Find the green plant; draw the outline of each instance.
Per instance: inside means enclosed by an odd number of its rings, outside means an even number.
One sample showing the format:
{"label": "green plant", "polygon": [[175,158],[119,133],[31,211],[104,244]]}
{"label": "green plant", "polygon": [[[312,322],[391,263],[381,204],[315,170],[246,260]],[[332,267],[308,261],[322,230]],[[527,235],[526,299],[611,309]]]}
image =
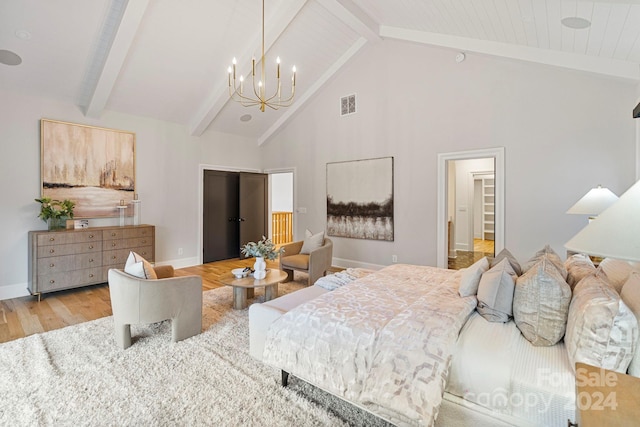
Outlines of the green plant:
{"label": "green plant", "polygon": [[284,252],[284,248],[276,249],[276,245],[269,239],[263,236],[261,240],[257,243],[253,242],[249,242],[241,248],[241,253],[247,257],[262,257],[269,260],[275,260],[280,254]]}
{"label": "green plant", "polygon": [[61,201],[52,199],[48,197],[43,197],[39,199],[35,199],[35,201],[41,204],[41,208],[39,216],[45,222],[52,218],[74,218],[73,209],[76,203],[67,199]]}

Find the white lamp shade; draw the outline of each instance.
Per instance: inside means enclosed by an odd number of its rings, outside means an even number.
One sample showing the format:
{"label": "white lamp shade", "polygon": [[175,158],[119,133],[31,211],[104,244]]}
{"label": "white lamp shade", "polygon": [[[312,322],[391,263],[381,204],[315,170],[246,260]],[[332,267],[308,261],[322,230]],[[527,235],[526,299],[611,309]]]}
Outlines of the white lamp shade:
{"label": "white lamp shade", "polygon": [[592,189],[569,209],[566,213],[569,214],[578,214],[594,216],[598,215],[618,200],[618,196],[613,193],[609,189],[600,186]]}
{"label": "white lamp shade", "polygon": [[640,261],[640,181],[638,181],[620,197],[617,202],[603,212],[570,240],[564,245],[570,251],[603,257],[608,257],[630,261]]}

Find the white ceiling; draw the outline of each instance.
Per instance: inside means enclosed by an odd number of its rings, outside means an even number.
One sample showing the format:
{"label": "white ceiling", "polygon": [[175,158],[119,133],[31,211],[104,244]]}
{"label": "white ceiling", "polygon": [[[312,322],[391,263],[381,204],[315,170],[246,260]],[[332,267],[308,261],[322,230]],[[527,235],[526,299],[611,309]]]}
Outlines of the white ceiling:
{"label": "white ceiling", "polygon": [[[105,109],[184,124],[194,136],[208,129],[251,137],[262,143],[268,139],[364,46],[387,39],[396,39],[586,71],[640,82],[640,0],[266,0],[266,22],[267,74],[274,75],[276,55],[282,58],[284,93],[288,93],[291,65],[297,66],[296,99],[292,107],[261,113],[257,107],[246,108],[228,100],[227,69],[234,55],[238,60],[238,69],[249,73],[251,56],[260,57],[261,0],[1,0],[0,5],[0,50],[9,50],[21,56],[22,64],[15,66],[0,64],[0,90],[16,90],[75,104],[89,117],[99,117]],[[590,28],[577,30],[564,27],[560,22],[563,17],[583,17],[591,22]],[[238,118],[249,113],[253,119],[243,123]],[[29,39],[19,37],[26,31]]]}

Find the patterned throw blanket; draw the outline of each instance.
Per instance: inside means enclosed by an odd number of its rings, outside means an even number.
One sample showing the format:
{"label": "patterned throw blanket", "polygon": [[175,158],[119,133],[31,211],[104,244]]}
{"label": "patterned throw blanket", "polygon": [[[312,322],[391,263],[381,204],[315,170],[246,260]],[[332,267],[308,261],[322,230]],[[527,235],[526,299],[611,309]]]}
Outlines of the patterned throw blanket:
{"label": "patterned throw blanket", "polygon": [[475,296],[462,298],[458,294],[459,277],[454,271],[429,267],[396,264],[360,278],[353,282],[301,305],[282,316],[269,329],[264,354],[264,361],[362,407],[397,425],[433,425],[442,399],[451,359],[451,352],[460,330],[477,304]]}

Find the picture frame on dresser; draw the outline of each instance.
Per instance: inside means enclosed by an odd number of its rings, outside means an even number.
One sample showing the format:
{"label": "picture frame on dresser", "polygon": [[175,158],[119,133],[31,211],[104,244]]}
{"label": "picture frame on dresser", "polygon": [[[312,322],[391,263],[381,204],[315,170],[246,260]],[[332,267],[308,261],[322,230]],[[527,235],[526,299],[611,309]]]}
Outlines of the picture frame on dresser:
{"label": "picture frame on dresser", "polygon": [[135,157],[136,134],[133,132],[58,121],[42,118],[41,123],[41,196],[59,200],[69,199],[75,201],[74,218],[102,218],[119,216],[118,205],[127,205],[125,216],[133,216],[132,201],[136,192]]}

